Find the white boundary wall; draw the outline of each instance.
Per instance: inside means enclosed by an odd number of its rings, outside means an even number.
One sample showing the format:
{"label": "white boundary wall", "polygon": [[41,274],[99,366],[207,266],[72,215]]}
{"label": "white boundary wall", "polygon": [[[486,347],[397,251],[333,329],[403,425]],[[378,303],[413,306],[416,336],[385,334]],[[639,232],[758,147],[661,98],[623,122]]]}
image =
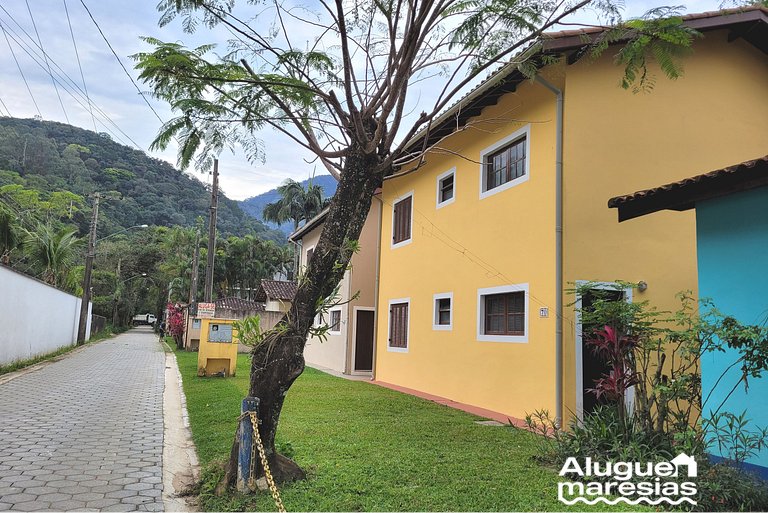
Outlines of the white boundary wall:
{"label": "white boundary wall", "polygon": [[[37,280],[0,265],[0,365],[6,365],[15,361],[27,359],[52,352],[75,343],[77,336],[81,299],[57,289]],[[90,338],[90,304],[89,311],[86,339]]]}

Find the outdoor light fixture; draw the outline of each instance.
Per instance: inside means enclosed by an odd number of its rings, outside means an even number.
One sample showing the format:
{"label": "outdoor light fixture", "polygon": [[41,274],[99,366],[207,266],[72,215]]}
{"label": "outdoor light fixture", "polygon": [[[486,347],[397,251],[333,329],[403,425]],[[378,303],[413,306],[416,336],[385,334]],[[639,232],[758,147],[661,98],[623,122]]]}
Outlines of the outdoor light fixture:
{"label": "outdoor light fixture", "polygon": [[637,285],[637,288],[639,292],[643,292],[647,290],[648,286],[648,284],[644,281],[639,281]]}

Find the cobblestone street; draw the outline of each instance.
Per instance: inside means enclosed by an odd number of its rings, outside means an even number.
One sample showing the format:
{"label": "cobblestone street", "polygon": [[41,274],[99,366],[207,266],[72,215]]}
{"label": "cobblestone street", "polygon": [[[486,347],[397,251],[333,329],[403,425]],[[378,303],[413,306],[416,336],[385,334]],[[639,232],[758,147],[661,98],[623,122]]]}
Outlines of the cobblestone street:
{"label": "cobblestone street", "polygon": [[58,361],[18,377],[0,385],[0,510],[33,511],[51,510],[130,511],[162,511],[163,390],[165,362],[164,354],[156,336],[147,328],[140,328],[88,347]]}

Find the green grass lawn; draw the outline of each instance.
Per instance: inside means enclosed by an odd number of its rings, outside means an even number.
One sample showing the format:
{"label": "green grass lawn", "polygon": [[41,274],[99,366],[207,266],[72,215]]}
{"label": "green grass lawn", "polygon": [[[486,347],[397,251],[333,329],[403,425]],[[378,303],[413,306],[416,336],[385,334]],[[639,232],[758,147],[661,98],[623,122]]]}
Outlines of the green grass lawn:
{"label": "green grass lawn", "polygon": [[[555,470],[540,465],[534,458],[537,453],[536,435],[509,427],[491,427],[474,424],[478,418],[466,413],[368,383],[348,381],[308,368],[291,389],[285,402],[278,434],[278,444],[290,445],[294,458],[308,473],[308,480],[282,487],[283,500],[288,511],[557,511],[582,509],[565,505],[557,501],[557,475]],[[183,379],[193,436],[202,465],[210,467],[228,456],[242,399],[247,391],[248,359],[246,355],[239,356],[236,378],[197,378],[196,372],[197,353],[176,352]],[[239,494],[221,498],[204,493],[200,499],[204,510],[274,510],[274,505],[266,493],[247,497]],[[619,505],[605,509],[624,509]]]}

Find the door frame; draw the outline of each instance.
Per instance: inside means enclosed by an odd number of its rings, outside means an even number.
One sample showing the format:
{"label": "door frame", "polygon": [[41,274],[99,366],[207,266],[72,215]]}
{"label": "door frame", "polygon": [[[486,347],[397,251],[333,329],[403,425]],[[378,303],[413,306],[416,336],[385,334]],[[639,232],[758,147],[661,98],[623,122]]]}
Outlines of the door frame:
{"label": "door frame", "polygon": [[[576,407],[576,416],[580,424],[583,420],[584,389],[583,378],[583,356],[582,352],[583,344],[583,338],[581,316],[582,297],[577,295],[575,306],[575,359]],[[625,294],[625,301],[631,303],[633,300],[633,287],[617,288],[618,282],[610,282],[583,280],[576,280],[576,287],[588,284],[592,285],[594,289],[601,290],[622,290]],[[625,398],[626,405],[629,410],[633,409],[634,403],[634,386],[626,391]]]}
{"label": "door frame", "polygon": [[[353,306],[353,325],[351,341],[351,363],[350,367],[351,371],[351,375],[370,376],[373,374],[374,359],[376,348],[376,309],[373,307],[369,307]],[[359,371],[355,368],[357,325],[358,318],[356,313],[359,311],[369,311],[373,312],[372,354],[372,369],[369,371]]]}

